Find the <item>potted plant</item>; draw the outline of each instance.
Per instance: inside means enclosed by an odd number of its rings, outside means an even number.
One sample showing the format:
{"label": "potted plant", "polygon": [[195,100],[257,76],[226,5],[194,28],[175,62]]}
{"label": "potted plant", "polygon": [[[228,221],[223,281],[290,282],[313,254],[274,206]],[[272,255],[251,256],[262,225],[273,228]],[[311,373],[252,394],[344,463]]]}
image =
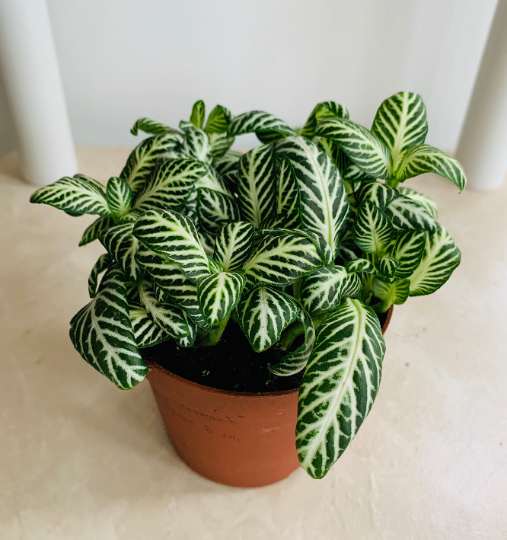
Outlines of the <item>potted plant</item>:
{"label": "potted plant", "polygon": [[[72,215],[95,214],[99,217],[85,230],[80,246],[99,239],[106,250],[91,271],[88,284],[91,300],[71,321],[70,338],[82,357],[121,389],[130,389],[148,376],[175,449],[195,470],[219,482],[244,486],[263,485],[286,477],[299,463],[313,478],[322,478],[347,447],[371,409],[379,387],[385,347],[383,336],[394,304],[403,304],[409,296],[430,295],[444,284],[460,262],[460,251],[437,219],[436,203],[400,183],[421,173],[434,172],[452,181],[462,191],[466,181],[461,164],[441,151],[424,143],[428,129],[425,107],[419,94],[401,92],[385,100],[377,111],[371,131],[350,120],[347,109],[334,101],[317,104],[303,127],[295,130],[269,113],[254,111],[235,116],[218,104],[206,119],[203,101],[194,104],[189,122],[181,121],[178,129],[142,117],[131,130],[149,134],[132,152],[119,176],[110,178],[106,186],[81,174],[64,178],[33,193],[31,202],[51,205]],[[255,132],[261,144],[244,154],[230,150],[236,136]]]}

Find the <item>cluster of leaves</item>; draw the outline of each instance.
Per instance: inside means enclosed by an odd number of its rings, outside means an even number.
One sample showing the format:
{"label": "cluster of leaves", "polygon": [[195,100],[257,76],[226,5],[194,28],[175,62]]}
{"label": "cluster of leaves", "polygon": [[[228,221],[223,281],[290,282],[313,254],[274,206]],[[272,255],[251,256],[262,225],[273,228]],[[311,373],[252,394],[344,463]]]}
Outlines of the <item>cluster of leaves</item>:
{"label": "cluster of leaves", "polygon": [[[427,172],[438,173],[463,189],[466,178],[458,162],[424,142],[427,131],[426,110],[417,94],[399,93],[382,102],[370,131],[349,119],[348,110],[336,102],[318,103],[302,129],[293,130],[285,122],[265,112],[254,111],[235,116],[218,104],[206,119],[204,102],[195,103],[189,122],[180,121],[179,130],[144,117],[136,122],[131,132],[150,134],[134,149],[119,177],[109,179],[107,186],[80,174],[37,190],[30,201],[55,206],[73,216],[95,214],[100,217],[85,230],[80,246],[99,239],[107,251],[96,263],[89,278],[90,302],[71,321],[70,338],[84,359],[124,390],[139,384],[148,371],[138,350],[172,338],[182,347],[215,345],[229,320],[238,326],[258,353],[276,345],[287,352],[280,362],[269,369],[282,377],[305,369],[300,393],[296,444],[302,466],[313,477],[322,478],[348,445],[371,408],[379,387],[385,347],[377,314],[413,296],[430,294],[444,284],[460,261],[460,252],[437,220],[436,205],[424,195],[398,185],[406,179]],[[236,136],[254,132],[262,144],[243,155],[230,149]]]}

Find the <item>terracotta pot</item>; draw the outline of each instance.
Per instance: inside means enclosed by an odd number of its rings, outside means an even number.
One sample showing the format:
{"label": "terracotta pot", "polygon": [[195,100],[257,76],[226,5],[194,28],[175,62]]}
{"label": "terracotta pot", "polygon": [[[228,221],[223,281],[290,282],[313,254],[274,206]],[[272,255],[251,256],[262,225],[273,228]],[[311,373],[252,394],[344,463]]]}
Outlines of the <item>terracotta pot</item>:
{"label": "terracotta pot", "polygon": [[[195,471],[205,477],[219,483],[241,487],[256,487],[270,484],[284,479],[299,466],[295,443],[295,429],[297,418],[298,389],[287,391],[259,394],[224,391],[204,386],[184,379],[155,364],[150,364],[151,369],[147,377],[152,388],[170,439],[178,455]],[[387,330],[392,314],[392,306],[382,327],[383,334]]]}

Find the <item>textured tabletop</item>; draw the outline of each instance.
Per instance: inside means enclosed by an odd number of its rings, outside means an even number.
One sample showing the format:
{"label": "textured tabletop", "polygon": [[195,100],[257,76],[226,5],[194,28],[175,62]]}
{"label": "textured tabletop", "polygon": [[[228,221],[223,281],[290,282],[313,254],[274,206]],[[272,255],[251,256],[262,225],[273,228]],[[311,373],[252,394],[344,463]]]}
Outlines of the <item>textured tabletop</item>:
{"label": "textured tabletop", "polygon": [[[312,480],[301,469],[279,484],[257,489],[228,488],[198,477],[179,460],[168,441],[148,382],[123,393],[79,358],[68,337],[69,319],[88,301],[86,279],[102,248],[98,242],[82,248],[77,247],[82,231],[94,217],[73,218],[49,207],[27,203],[33,188],[22,181],[12,155],[0,164],[0,341],[2,348],[0,384],[0,539],[5,540],[260,540],[361,540],[400,539],[505,540],[507,533],[507,187],[491,193],[458,192],[448,181],[427,175],[409,183],[437,201],[440,219],[462,251],[462,262],[447,285],[432,296],[413,298],[395,310],[388,333],[382,385],[374,407],[349,449],[323,480]],[[128,149],[83,148],[79,152],[81,172],[104,181],[119,174]]]}

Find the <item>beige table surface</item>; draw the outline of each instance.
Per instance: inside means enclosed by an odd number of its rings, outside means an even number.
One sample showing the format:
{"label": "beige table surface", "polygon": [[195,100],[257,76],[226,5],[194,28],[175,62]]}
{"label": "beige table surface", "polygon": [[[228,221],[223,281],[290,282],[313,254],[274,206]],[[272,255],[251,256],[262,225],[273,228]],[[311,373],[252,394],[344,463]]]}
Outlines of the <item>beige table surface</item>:
{"label": "beige table surface", "polygon": [[[431,297],[413,298],[395,310],[388,334],[382,385],[373,410],[350,447],[324,480],[316,481],[300,470],[281,483],[258,489],[228,488],[198,477],[178,459],[168,441],[147,381],[129,392],[121,392],[78,357],[68,337],[68,321],[87,301],[86,276],[102,249],[98,242],[82,248],[77,247],[82,231],[94,217],[72,218],[50,207],[27,204],[33,188],[17,178],[19,174],[11,155],[0,166],[0,330],[2,353],[0,380],[0,540],[95,540],[136,539],[262,540],[507,539],[507,185],[492,193],[457,192],[456,188],[442,179],[426,175],[411,183],[439,203],[440,218],[463,252],[463,261],[448,284]],[[81,171],[102,181],[120,172],[127,149],[82,148],[79,153]]]}

